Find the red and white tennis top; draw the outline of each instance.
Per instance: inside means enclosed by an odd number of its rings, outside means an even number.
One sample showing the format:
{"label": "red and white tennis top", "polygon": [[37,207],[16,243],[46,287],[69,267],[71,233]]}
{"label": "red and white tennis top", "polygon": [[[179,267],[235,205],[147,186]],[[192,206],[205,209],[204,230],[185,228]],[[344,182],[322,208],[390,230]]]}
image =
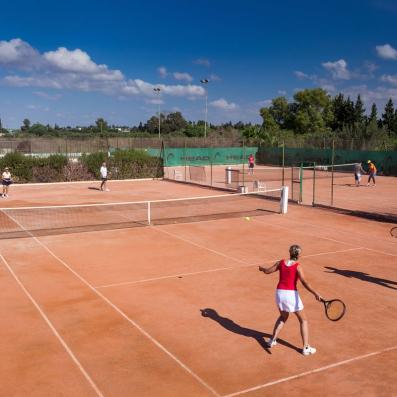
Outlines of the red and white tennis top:
{"label": "red and white tennis top", "polygon": [[287,261],[283,259],[279,264],[279,282],[276,289],[287,290],[297,290],[297,284],[298,276],[297,267],[299,266],[299,262],[295,262],[287,267]]}

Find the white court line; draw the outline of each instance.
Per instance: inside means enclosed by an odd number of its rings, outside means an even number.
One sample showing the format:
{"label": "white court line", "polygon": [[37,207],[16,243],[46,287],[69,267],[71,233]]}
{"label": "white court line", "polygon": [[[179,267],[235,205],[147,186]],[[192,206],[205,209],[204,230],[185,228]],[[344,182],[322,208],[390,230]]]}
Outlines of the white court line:
{"label": "white court line", "polygon": [[[154,281],[158,281],[166,279],[170,279],[180,277],[199,275],[214,272],[237,269],[248,267],[258,266],[266,263],[273,263],[280,259],[272,259],[270,260],[266,260],[260,263],[251,264],[247,264],[239,266],[233,266],[211,269],[201,271],[193,272],[182,273],[165,276],[158,277],[139,280],[132,281],[128,281],[117,283],[95,286],[95,288],[107,288],[138,284]],[[302,258],[307,258],[316,256],[327,255],[338,253],[342,253],[362,249],[361,247],[357,248],[351,248],[344,250],[335,251],[313,254],[300,257]]]}
{"label": "white court line", "polygon": [[164,230],[158,226],[152,226],[152,228],[163,233],[171,236],[178,239],[205,250],[207,250],[218,255],[239,263],[248,264],[246,261],[235,258],[223,253],[209,248],[201,245],[192,241],[188,239],[183,238],[177,235],[170,232]]}
{"label": "white court line", "polygon": [[[39,183],[18,183],[12,184],[13,188],[17,187],[30,186],[44,186],[61,185],[68,184],[66,185],[75,184],[91,184],[89,185],[97,184],[95,185],[100,184],[101,180],[92,180],[88,181],[79,181],[61,182]],[[139,178],[137,179],[124,179],[120,180],[116,179],[110,179],[107,181],[111,183],[114,182],[136,182],[147,181],[158,180],[162,181],[162,178]]]}
{"label": "white court line", "polygon": [[222,397],[214,389],[173,354],[168,350],[158,341],[153,337],[136,322],[129,317],[117,306],[112,302],[108,298],[95,288],[84,278],[73,269],[64,261],[59,257],[55,253],[36,237],[32,235],[29,231],[25,230],[20,223],[9,215],[6,215],[30,235],[32,239],[36,241],[41,246],[52,256],[80,280],[84,284],[97,295],[140,332],[162,351],[195,379],[216,397]]}
{"label": "white court line", "polygon": [[[324,227],[317,224],[310,223],[305,220],[304,221],[304,225],[307,225],[312,226],[318,229],[324,229]],[[378,237],[375,237],[371,236],[372,241],[373,240],[377,240],[382,242],[385,243],[397,244],[397,242],[391,241],[386,241]],[[339,233],[342,231],[338,228],[326,226],[327,231],[328,230],[332,230],[331,229]],[[295,223],[302,225],[303,221],[299,220],[295,220],[290,218],[288,220]],[[359,236],[368,237],[368,235],[366,234],[358,233],[354,230],[354,234]],[[336,213],[336,215],[346,217],[347,215]],[[361,223],[367,223],[369,222],[363,219]],[[344,233],[350,233],[349,231],[343,230]],[[320,210],[322,209],[318,208],[316,208]]]}
{"label": "white court line", "polygon": [[283,378],[270,382],[247,389],[237,392],[221,396],[223,397],[233,397],[248,393],[249,392],[254,391],[285,382],[323,371],[336,367],[367,358],[373,356],[374,356],[390,351],[397,349],[397,345],[392,347],[386,348],[378,351],[359,356],[349,359],[338,362],[312,370],[308,371],[295,375],[289,377]]}
{"label": "white court line", "polygon": [[22,283],[12,269],[2,254],[0,256],[6,267],[13,277],[19,286],[23,291],[40,314],[48,326],[59,341],[68,354],[72,360],[76,365],[98,396],[104,397],[104,395],[84,368],[72,351],[68,345],[58,332],[47,316],[36,301]]}
{"label": "white court line", "polygon": [[380,251],[370,248],[365,247],[365,250],[367,250],[379,253],[390,256],[397,257],[397,255],[388,253],[386,252]]}
{"label": "white court line", "polygon": [[[335,242],[339,244],[349,245],[353,247],[357,247],[357,245],[349,243],[334,239],[317,235],[318,234],[314,234],[303,231],[296,230],[292,230],[292,231],[305,234],[306,235],[311,236],[322,239]],[[277,224],[271,224],[272,227],[279,227],[277,228],[285,229],[291,232],[291,227],[284,226]],[[261,221],[258,219],[254,219],[256,222],[264,224],[268,224],[269,223]],[[303,224],[303,223],[304,222],[300,223]]]}

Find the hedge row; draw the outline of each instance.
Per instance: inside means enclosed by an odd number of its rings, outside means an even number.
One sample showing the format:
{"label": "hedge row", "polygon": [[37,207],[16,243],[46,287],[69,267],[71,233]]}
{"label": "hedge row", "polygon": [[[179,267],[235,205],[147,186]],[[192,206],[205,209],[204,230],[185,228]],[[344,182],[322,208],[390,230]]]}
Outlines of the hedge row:
{"label": "hedge row", "polygon": [[20,153],[9,153],[0,159],[0,169],[3,170],[6,166],[10,169],[14,182],[18,183],[37,182],[55,182],[70,181],[91,180],[100,178],[99,171],[102,163],[106,161],[109,172],[109,179],[116,179],[157,178],[163,176],[163,164],[161,158],[153,157],[143,151],[135,150],[121,150],[114,152],[109,158],[107,153],[101,152],[89,154],[85,154],[79,159],[69,159],[65,156],[61,155],[52,155],[45,158],[41,158],[26,156]]}

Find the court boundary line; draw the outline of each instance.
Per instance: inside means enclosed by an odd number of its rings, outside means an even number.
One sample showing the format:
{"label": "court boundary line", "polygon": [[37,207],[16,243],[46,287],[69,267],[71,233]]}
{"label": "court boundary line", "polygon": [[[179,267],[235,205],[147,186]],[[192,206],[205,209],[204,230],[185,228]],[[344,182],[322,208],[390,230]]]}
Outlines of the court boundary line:
{"label": "court boundary line", "polygon": [[[191,276],[209,273],[214,272],[245,268],[246,267],[250,267],[259,266],[262,264],[272,263],[277,261],[280,259],[270,259],[257,264],[258,263],[250,264],[248,263],[244,265],[238,266],[232,266],[220,268],[217,268],[193,272],[182,273],[152,278],[132,281],[128,281],[117,283],[102,285],[95,286],[95,288],[109,288],[122,286],[127,285],[132,285],[144,283],[154,281],[158,281],[166,279],[171,279],[180,277]],[[314,254],[303,256],[300,258],[309,258],[315,256],[327,255],[331,254],[342,253],[362,249],[362,246],[357,248],[350,248],[345,250],[326,252]]]}
{"label": "court boundary line", "polygon": [[[54,253],[49,247],[28,231],[26,232],[31,235],[31,238],[37,242],[41,246],[52,256],[67,269],[93,292],[112,308],[139,331],[143,335],[162,351],[177,364],[216,397],[221,397],[221,395],[211,386],[200,377],[178,358],[161,344],[159,341],[152,336],[142,327],[135,321],[133,320],[109,299],[88,282],[88,281],[72,268],[63,260]],[[23,226],[17,221],[7,214],[7,215],[24,230]],[[100,397],[104,397],[101,393]]]}
{"label": "court boundary line", "polygon": [[[13,188],[15,187],[30,186],[51,186],[55,185],[72,184],[82,184],[86,183],[87,184],[99,183],[102,182],[98,179],[99,180],[95,180],[73,181],[58,182],[38,183],[16,183],[12,184]],[[136,182],[147,181],[160,180],[160,181],[164,178],[139,178],[135,179],[109,179],[108,182]]]}
{"label": "court boundary line", "polygon": [[272,386],[278,384],[286,382],[313,374],[328,370],[329,369],[344,365],[356,361],[362,360],[366,358],[382,354],[383,353],[395,350],[397,349],[397,346],[387,348],[383,349],[373,352],[358,356],[331,364],[311,370],[307,371],[294,375],[259,385],[246,389],[236,392],[221,396],[224,397],[233,397],[248,393],[254,391]]}
{"label": "court boundary line", "polygon": [[[320,237],[314,234],[310,233],[306,233],[306,235],[324,239],[342,244],[354,246],[352,243],[345,242],[330,238],[326,237]],[[360,247],[363,249],[371,251],[390,256],[397,257],[397,255],[382,251],[380,251],[370,248],[364,247]],[[272,226],[277,227],[284,229],[290,229],[286,226],[284,226],[277,224],[272,224]],[[263,222],[258,219],[253,220],[259,223],[265,224],[265,222]],[[292,222],[296,222],[298,221],[294,221]],[[304,232],[299,232],[302,233]]]}
{"label": "court boundary line", "polygon": [[[305,221],[305,225],[309,225],[321,229],[321,226],[317,224],[313,223],[309,223]],[[332,227],[328,227],[327,225],[327,229],[330,230],[332,229],[333,230],[337,232],[341,232],[340,231],[338,228]],[[361,237],[367,237],[365,234],[361,233],[353,232],[357,235]],[[289,220],[298,224],[302,224],[302,222],[297,220],[291,219],[289,219]],[[383,239],[379,237],[375,237],[376,240],[385,243],[384,239]],[[350,216],[345,214],[344,214],[336,213],[336,215],[345,216],[343,217]],[[386,243],[397,244],[397,242],[390,241],[386,241]],[[381,221],[378,223],[386,223]],[[348,233],[349,232],[342,230],[346,233]],[[370,238],[374,239],[373,237]]]}
{"label": "court boundary line", "polygon": [[80,362],[66,342],[59,333],[48,317],[37,302],[30,293],[12,269],[5,257],[0,252],[0,257],[5,266],[14,279],[18,285],[28,298],[57,339],[71,359],[80,371],[86,380],[93,389],[98,396],[104,397],[104,395]]}

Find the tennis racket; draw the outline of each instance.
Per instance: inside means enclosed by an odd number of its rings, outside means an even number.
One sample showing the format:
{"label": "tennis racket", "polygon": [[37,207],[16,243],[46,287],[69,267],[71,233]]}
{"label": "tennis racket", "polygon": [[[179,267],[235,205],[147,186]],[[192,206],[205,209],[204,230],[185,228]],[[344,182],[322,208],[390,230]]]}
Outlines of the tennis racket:
{"label": "tennis racket", "polygon": [[390,231],[391,236],[396,237],[397,237],[397,227],[393,227]]}
{"label": "tennis racket", "polygon": [[341,319],[344,315],[346,311],[346,306],[343,301],[339,299],[335,299],[327,301],[323,299],[321,300],[324,305],[325,313],[328,319],[332,321],[337,321]]}

